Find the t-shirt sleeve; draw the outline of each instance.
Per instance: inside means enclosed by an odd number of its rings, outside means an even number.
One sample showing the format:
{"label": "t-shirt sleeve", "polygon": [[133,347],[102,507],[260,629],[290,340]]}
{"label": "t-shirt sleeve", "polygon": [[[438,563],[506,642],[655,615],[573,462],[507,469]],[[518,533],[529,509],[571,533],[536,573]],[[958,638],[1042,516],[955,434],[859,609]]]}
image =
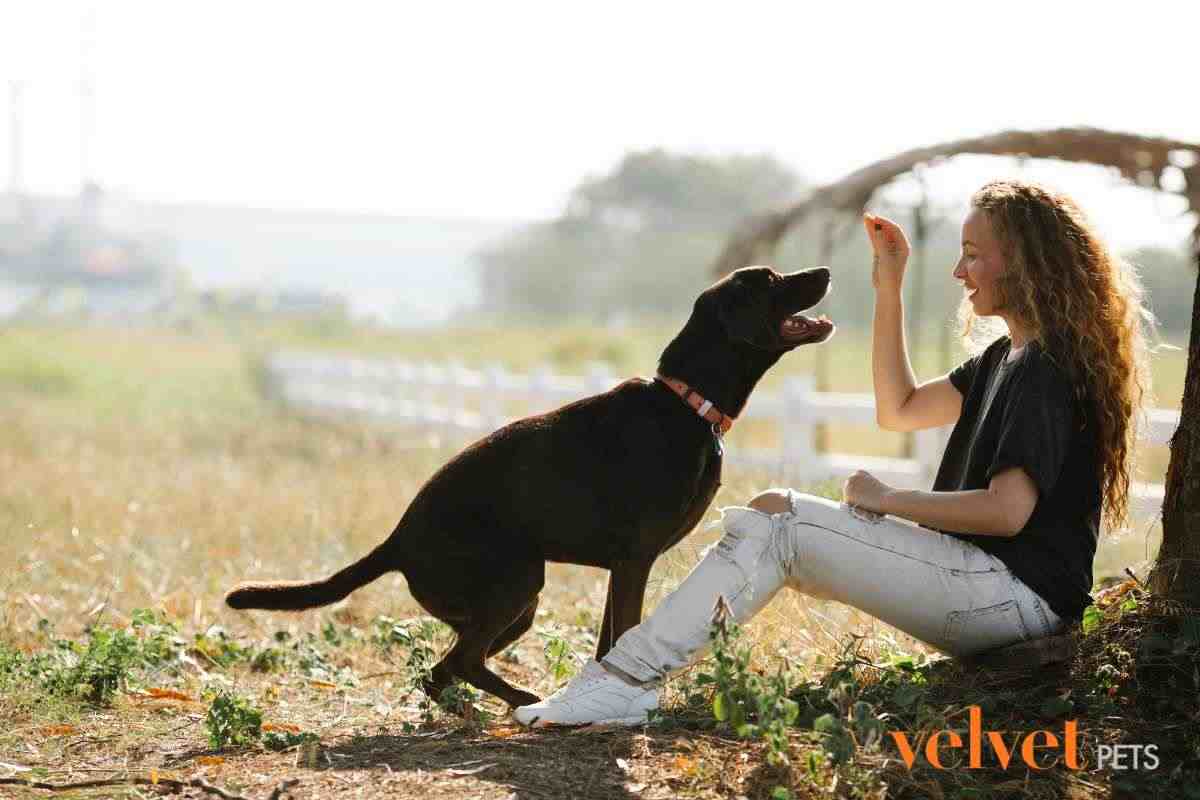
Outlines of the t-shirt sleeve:
{"label": "t-shirt sleeve", "polygon": [[983,356],[983,351],[960,364],[949,373],[948,377],[953,386],[965,397],[968,393]]}
{"label": "t-shirt sleeve", "polygon": [[1022,467],[1036,485],[1041,498],[1048,496],[1057,483],[1067,456],[1074,420],[1074,400],[1069,383],[1045,363],[1030,364],[1024,375],[1019,375],[1009,394],[1001,420],[997,448],[984,480],[989,482],[997,474],[1011,467]]}

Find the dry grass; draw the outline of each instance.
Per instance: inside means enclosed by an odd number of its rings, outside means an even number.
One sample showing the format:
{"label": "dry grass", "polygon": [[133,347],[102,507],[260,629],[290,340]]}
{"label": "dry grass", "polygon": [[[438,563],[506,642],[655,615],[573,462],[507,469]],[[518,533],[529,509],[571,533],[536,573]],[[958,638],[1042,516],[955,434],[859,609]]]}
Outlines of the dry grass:
{"label": "dry grass", "polygon": [[[157,608],[176,621],[187,640],[217,624],[241,642],[268,642],[278,629],[299,638],[329,621],[366,628],[379,614],[402,619],[422,614],[399,576],[385,577],[324,614],[231,613],[220,602],[223,592],[242,577],[316,577],[342,565],[386,536],[415,491],[458,447],[422,431],[301,420],[264,404],[253,389],[252,354],[273,340],[247,339],[247,331],[196,334],[150,331],[20,329],[0,340],[0,502],[0,640],[28,649],[45,645],[38,620],[50,620],[62,636],[79,637],[90,623],[124,624],[134,608]],[[321,733],[322,763],[297,769],[295,752],[241,751],[210,757],[201,729],[202,704],[183,701],[145,702],[124,695],[113,709],[89,709],[17,691],[0,696],[0,763],[48,769],[49,780],[65,782],[120,769],[200,776],[258,798],[289,774],[303,777],[303,796],[339,793],[442,797],[767,797],[777,777],[763,762],[761,746],[692,727],[572,734],[519,733],[502,723],[463,727],[448,719],[403,735],[396,728],[421,716],[395,673],[395,658],[365,645],[340,648],[333,656],[357,680],[331,688],[292,672],[263,675],[243,668],[217,669],[201,660],[171,686],[198,699],[205,687],[228,682],[263,706],[267,719]],[[845,606],[783,592],[748,628],[763,670],[788,662],[816,676],[837,658],[850,633],[865,636],[860,655],[871,661],[927,649],[900,632]],[[586,658],[602,604],[605,573],[584,567],[551,564],[537,627],[497,666],[514,681],[546,694],[556,685],[541,647],[546,637],[561,636]],[[564,369],[592,357],[599,346],[574,330],[557,340],[539,332],[502,341],[521,368],[557,351]],[[718,532],[701,528],[655,566],[646,603],[649,609],[684,576]],[[1105,543],[1097,560],[1097,577],[1131,566],[1140,574],[1157,545],[1155,529]],[[770,473],[728,472],[714,506],[744,503],[755,492],[781,482]],[[894,446],[875,437],[845,435],[845,449],[870,452]],[[654,352],[636,338],[612,350],[628,362]],[[478,333],[444,337],[472,341],[476,358],[485,358]],[[813,797],[826,790],[834,772],[812,778]],[[144,788],[94,791],[104,796],[146,795]],[[862,391],[860,378],[847,373],[841,390]],[[796,748],[812,748],[806,734],[795,734]]]}

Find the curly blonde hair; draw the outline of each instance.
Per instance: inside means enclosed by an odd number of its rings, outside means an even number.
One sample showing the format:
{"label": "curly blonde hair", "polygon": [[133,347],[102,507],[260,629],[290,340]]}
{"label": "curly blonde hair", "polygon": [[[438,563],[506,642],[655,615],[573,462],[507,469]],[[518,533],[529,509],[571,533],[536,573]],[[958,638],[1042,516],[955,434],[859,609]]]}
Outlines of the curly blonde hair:
{"label": "curly blonde hair", "polygon": [[[1074,386],[1081,409],[1091,410],[1086,419],[1094,420],[1103,513],[1110,529],[1119,529],[1127,523],[1133,458],[1140,413],[1149,399],[1151,385],[1142,323],[1153,326],[1154,319],[1143,303],[1144,291],[1134,266],[1110,252],[1079,207],[1068,197],[1031,182],[999,180],[987,183],[972,196],[970,205],[984,212],[1005,257],[1005,269],[997,282],[999,306],[1028,325],[1030,334]],[[995,339],[996,325],[981,324],[965,297],[959,309],[960,333],[971,351],[976,351],[984,339]]]}

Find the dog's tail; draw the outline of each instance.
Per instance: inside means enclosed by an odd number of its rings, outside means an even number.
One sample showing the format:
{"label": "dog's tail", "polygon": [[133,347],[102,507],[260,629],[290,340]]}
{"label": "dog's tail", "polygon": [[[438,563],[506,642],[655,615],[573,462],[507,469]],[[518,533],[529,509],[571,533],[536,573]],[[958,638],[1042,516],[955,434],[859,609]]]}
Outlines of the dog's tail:
{"label": "dog's tail", "polygon": [[233,609],[301,610],[330,604],[341,600],[360,587],[378,578],[396,567],[388,562],[386,540],[366,556],[325,579],[316,581],[243,582],[231,590],[225,597],[226,604]]}

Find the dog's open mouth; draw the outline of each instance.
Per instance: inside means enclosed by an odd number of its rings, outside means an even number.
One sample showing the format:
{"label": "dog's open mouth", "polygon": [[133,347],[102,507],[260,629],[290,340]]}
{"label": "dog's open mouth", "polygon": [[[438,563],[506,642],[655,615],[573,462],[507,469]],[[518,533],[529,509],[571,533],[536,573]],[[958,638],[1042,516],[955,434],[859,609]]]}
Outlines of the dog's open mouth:
{"label": "dog's open mouth", "polygon": [[806,344],[824,341],[831,336],[836,326],[824,313],[815,318],[810,317],[797,313],[784,318],[780,325],[780,337],[789,344]]}

